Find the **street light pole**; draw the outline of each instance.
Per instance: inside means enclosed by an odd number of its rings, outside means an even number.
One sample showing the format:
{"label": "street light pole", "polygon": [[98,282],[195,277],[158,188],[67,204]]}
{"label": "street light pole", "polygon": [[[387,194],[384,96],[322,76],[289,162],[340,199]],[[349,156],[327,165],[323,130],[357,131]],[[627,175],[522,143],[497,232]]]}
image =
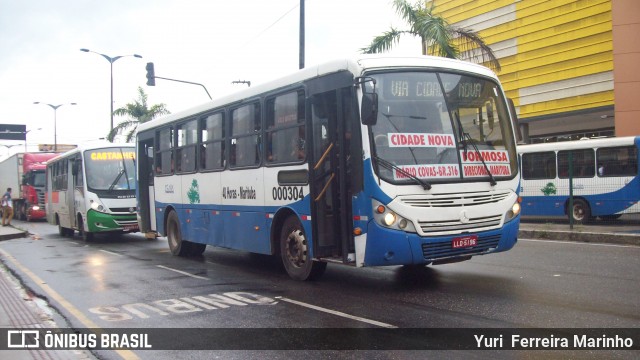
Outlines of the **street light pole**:
{"label": "street light pole", "polygon": [[131,56],[138,58],[142,58],[142,56],[137,54],[124,55],[112,57],[105,54],[100,53],[84,48],[79,51],[85,52],[89,52],[94,53],[103,57],[110,63],[110,122],[110,133],[113,132],[114,125],[113,114],[113,93],[114,89],[113,82],[113,63],[119,59],[124,57]]}
{"label": "street light pole", "polygon": [[[62,106],[67,104],[63,104],[56,105],[50,104],[46,104],[38,102],[34,102],[34,104],[41,104],[46,105],[50,107],[54,110],[54,152],[57,152],[57,109]],[[77,105],[77,103],[71,102],[73,103],[68,103],[69,106],[70,105]]]}

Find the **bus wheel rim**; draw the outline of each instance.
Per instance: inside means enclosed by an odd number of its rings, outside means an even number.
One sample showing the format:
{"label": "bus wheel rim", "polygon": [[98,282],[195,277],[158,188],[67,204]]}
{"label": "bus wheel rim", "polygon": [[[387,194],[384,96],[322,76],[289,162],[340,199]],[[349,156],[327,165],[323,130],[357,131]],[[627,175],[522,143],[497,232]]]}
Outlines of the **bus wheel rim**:
{"label": "bus wheel rim", "polygon": [[297,267],[302,267],[306,261],[307,248],[306,241],[304,236],[300,230],[293,230],[289,235],[287,239],[286,248],[286,255],[289,262],[293,265]]}

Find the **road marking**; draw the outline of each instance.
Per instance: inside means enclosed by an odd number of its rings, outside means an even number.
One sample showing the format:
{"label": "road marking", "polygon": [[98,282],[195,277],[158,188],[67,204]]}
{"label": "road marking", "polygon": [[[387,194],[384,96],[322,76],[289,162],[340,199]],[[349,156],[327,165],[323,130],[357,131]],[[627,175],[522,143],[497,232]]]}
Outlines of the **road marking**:
{"label": "road marking", "polygon": [[160,268],[161,268],[175,272],[188,276],[204,280],[210,280],[209,278],[196,275],[186,272],[168,267],[161,265],[155,265]]}
{"label": "road marking", "polygon": [[556,243],[567,244],[584,245],[599,246],[610,247],[633,248],[639,248],[638,246],[630,245],[605,244],[599,243],[590,243],[570,241],[545,240],[523,239],[518,239],[518,241],[535,242]]}
{"label": "road marking", "polygon": [[116,256],[124,256],[121,254],[117,253],[106,250],[100,249],[99,251],[103,252]]}
{"label": "road marking", "polygon": [[[101,328],[61,295],[52,288],[44,281],[26,267],[20,263],[9,253],[3,249],[0,249],[0,254],[13,263],[15,267],[21,271],[26,275],[50,297],[56,301],[70,313],[87,328],[91,329],[95,333],[102,333],[105,331]],[[139,360],[139,358],[132,350],[113,350],[125,360]]]}
{"label": "road marking", "polygon": [[315,310],[335,315],[362,322],[382,327],[389,328],[399,328],[393,325],[377,321],[356,316],[333,310],[294,300],[278,296],[274,298],[286,302],[305,307]]}

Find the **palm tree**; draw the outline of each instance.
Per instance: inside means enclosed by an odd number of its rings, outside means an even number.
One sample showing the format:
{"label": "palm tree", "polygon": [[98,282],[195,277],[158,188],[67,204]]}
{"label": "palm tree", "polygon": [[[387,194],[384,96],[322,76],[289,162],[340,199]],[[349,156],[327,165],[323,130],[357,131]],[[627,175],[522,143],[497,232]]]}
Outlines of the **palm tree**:
{"label": "palm tree", "polygon": [[130,118],[122,122],[121,122],[110,131],[107,138],[112,143],[116,135],[121,133],[130,128],[126,136],[126,142],[130,142],[132,139],[139,124],[144,123],[162,115],[169,114],[165,104],[158,104],[154,105],[149,108],[147,102],[147,95],[141,87],[138,87],[139,96],[133,103],[129,103],[122,107],[114,110],[114,115],[119,116],[127,116]]}
{"label": "palm tree", "polygon": [[490,67],[497,71],[500,71],[500,64],[492,50],[477,33],[471,30],[451,25],[442,17],[434,14],[435,6],[433,2],[428,7],[421,2],[413,5],[406,0],[394,0],[393,5],[396,11],[411,27],[407,30],[398,30],[393,27],[382,35],[375,37],[369,46],[360,50],[364,53],[378,53],[390,50],[394,44],[398,43],[402,35],[409,35],[421,38],[423,56],[428,54],[450,58],[466,60],[480,56],[482,62],[488,62]]}

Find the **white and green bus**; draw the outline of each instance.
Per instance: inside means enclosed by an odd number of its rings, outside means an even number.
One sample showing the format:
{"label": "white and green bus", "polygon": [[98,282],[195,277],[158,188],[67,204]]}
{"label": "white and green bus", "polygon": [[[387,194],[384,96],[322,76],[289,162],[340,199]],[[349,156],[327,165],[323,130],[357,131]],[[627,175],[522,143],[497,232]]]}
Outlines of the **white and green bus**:
{"label": "white and green bus", "polygon": [[128,144],[105,143],[101,142],[77,147],[48,161],[46,171],[46,208],[47,220],[50,224],[57,225],[61,236],[73,236],[76,229],[86,242],[92,239],[95,233],[117,233],[138,231],[135,192],[135,145]]}

